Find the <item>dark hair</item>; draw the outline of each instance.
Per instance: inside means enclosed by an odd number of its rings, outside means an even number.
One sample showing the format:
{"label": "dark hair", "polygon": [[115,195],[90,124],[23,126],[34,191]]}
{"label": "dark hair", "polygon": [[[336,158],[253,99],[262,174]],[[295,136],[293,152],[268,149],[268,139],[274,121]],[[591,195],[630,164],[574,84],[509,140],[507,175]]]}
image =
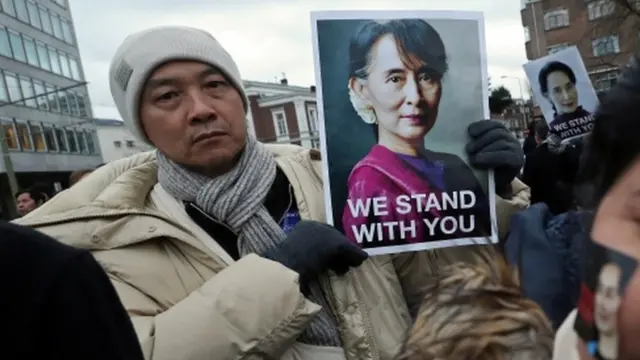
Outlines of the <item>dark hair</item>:
{"label": "dark hair", "polygon": [[595,208],[606,193],[619,177],[637,158],[640,153],[640,142],[637,138],[640,134],[640,122],[637,118],[637,108],[640,101],[640,66],[635,60],[623,73],[615,86],[604,95],[595,114],[595,121],[593,130],[584,143],[583,156],[578,179],[583,186],[591,187],[590,195],[581,197],[582,207]]}
{"label": "dark hair", "polygon": [[43,203],[49,200],[50,196],[46,193],[45,189],[43,189],[38,186],[31,186],[33,187],[23,189],[19,191],[15,194],[15,198],[17,198],[22,194],[28,193],[33,200],[37,203]]}
{"label": "dark hair", "polygon": [[[538,81],[541,93],[546,97],[549,91],[548,86],[548,77],[551,73],[556,72],[562,72],[568,77],[572,84],[576,85],[576,78],[575,74],[571,68],[567,65],[561,62],[557,61],[551,61],[546,64],[540,71],[538,75]],[[551,104],[554,112],[554,116],[557,115],[557,110],[552,102]]]}
{"label": "dark hair", "polygon": [[[441,79],[448,69],[446,50],[443,42],[437,31],[428,23],[421,19],[395,19],[386,21],[372,20],[367,20],[360,24],[350,39],[349,52],[350,65],[349,77],[366,78],[372,49],[379,39],[386,35],[392,35],[396,41],[400,54],[413,54],[426,63],[433,72],[432,75]],[[378,135],[378,125],[374,123],[373,128],[376,139]]]}
{"label": "dark hair", "polygon": [[535,135],[541,139],[542,140],[546,139],[549,133],[549,128],[547,123],[543,120],[539,121],[535,124]]}

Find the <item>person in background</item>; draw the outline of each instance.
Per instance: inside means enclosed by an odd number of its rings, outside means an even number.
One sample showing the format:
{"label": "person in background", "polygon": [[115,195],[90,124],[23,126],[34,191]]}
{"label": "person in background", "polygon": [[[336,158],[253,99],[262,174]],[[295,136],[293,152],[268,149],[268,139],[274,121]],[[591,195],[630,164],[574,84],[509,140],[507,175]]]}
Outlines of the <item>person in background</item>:
{"label": "person in background", "polygon": [[574,201],[573,188],[578,170],[580,158],[580,149],[572,144],[563,144],[555,134],[551,134],[545,121],[538,121],[535,130],[537,146],[526,158],[521,180],[531,188],[531,204],[542,202],[545,203],[553,214],[560,214],[570,210],[573,206]]}
{"label": "person in background", "polygon": [[38,186],[32,186],[32,187],[21,190],[17,192],[15,196],[16,200],[17,211],[20,216],[24,216],[36,209],[42,205],[50,199],[49,195],[45,191]]}
{"label": "person in background", "polygon": [[2,359],[42,359],[57,360],[80,359],[105,360],[144,360],[143,355],[131,322],[119,299],[117,294],[107,275],[88,251],[73,248],[31,229],[0,221],[0,274],[3,278],[2,289],[3,294],[0,298],[0,317],[5,331],[2,341]]}
{"label": "person in background", "polygon": [[535,120],[528,122],[527,129],[527,136],[524,141],[523,146],[523,151],[525,156],[529,155],[533,150],[537,147],[538,143],[536,139],[536,135],[535,130],[536,126],[536,122]]}
{"label": "person in background", "polygon": [[[31,216],[16,221],[34,228],[71,245],[89,249],[107,272],[131,318],[147,360],[207,360],[215,358],[358,360],[391,360],[398,352],[411,322],[411,311],[422,299],[421,290],[444,263],[460,261],[485,247],[475,246],[367,258],[366,254],[336,229],[326,224],[320,152],[293,145],[259,143],[247,128],[248,101],[239,70],[232,57],[212,35],[200,29],[180,26],[159,26],[129,35],[117,50],[110,67],[110,88],[116,105],[128,129],[140,140],[155,146],[158,151],[142,153],[107,164],[56,197]],[[515,139],[503,137],[504,131],[470,132],[471,156],[491,163],[477,161],[505,177],[518,172],[501,162],[506,152],[494,139],[511,144]],[[498,205],[499,224],[508,224],[510,215],[528,205],[528,189],[512,186]]]}
{"label": "person in background", "polygon": [[70,174],[69,181],[69,187],[73,186],[74,185],[84,178],[92,173],[95,169],[83,169],[85,170],[81,170],[75,171]]}
{"label": "person in background", "polygon": [[460,263],[447,266],[429,284],[420,310],[402,351],[396,360],[459,360],[463,359],[486,360],[517,359],[522,360],[549,360],[552,356],[554,334],[549,321],[539,306],[521,294],[516,274],[500,259],[484,266]]}

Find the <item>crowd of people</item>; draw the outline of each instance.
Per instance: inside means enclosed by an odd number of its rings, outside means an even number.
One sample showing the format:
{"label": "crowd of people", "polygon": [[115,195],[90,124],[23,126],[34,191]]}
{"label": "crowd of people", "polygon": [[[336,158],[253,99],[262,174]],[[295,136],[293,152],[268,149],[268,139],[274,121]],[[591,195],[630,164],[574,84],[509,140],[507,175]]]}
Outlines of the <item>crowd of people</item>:
{"label": "crowd of people", "polygon": [[[593,132],[584,139],[565,144],[551,134],[544,120],[532,124],[523,148],[498,120],[476,122],[469,126],[469,159],[492,158],[492,162],[471,161],[471,167],[493,171],[501,184],[496,203],[501,246],[475,245],[371,257],[325,221],[320,152],[291,145],[261,144],[247,132],[247,99],[236,62],[210,33],[194,28],[169,26],[152,28],[129,35],[116,52],[109,71],[110,88],[116,105],[131,133],[158,149],[73,174],[70,188],[52,196],[37,186],[16,193],[21,218],[0,225],[0,269],[7,275],[2,298],[3,324],[11,331],[3,349],[7,359],[181,359],[390,360],[533,359],[595,360],[588,345],[573,330],[584,271],[590,259],[585,250],[593,240],[637,258],[640,253],[637,219],[640,215],[636,184],[640,184],[640,142],[636,140],[635,99],[640,96],[640,66],[633,64],[600,104]],[[640,344],[633,341],[640,328],[640,314],[633,305],[640,296],[640,277],[631,276],[616,323],[618,360],[640,359]],[[289,229],[281,220],[293,217],[301,219]]]}

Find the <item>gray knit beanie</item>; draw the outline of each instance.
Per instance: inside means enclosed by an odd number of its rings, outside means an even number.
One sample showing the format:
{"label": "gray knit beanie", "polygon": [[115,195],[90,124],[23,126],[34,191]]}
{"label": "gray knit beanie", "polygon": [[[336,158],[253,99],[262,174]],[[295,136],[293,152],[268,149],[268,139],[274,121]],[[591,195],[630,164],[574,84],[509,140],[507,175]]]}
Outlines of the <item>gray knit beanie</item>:
{"label": "gray knit beanie", "polygon": [[140,101],[141,94],[146,82],[154,70],[159,66],[173,60],[192,60],[210,64],[218,68],[239,91],[244,102],[245,112],[247,111],[247,101],[241,76],[236,64],[230,55],[212,35],[203,30],[182,26],[163,26],[148,29],[129,35],[117,50],[110,65],[109,76],[111,94],[127,128],[139,139],[150,145],[150,142],[143,130],[139,117]]}

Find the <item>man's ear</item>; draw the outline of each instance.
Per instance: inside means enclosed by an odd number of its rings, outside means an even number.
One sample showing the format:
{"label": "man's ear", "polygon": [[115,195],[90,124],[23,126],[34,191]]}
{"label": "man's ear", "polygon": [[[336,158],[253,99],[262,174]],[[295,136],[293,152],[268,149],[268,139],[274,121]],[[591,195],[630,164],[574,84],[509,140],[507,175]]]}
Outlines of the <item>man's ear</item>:
{"label": "man's ear", "polygon": [[349,87],[352,92],[359,96],[362,100],[366,102],[370,102],[369,97],[368,88],[366,84],[366,80],[357,78],[352,76],[349,80]]}

